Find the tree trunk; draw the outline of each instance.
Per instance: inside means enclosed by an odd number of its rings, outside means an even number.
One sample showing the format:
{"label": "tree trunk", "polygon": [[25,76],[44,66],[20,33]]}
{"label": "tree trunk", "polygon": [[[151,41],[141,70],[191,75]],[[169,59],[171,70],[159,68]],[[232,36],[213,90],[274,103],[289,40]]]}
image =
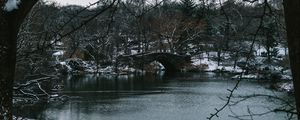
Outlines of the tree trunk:
{"label": "tree trunk", "polygon": [[0,102],[0,119],[4,120],[13,118],[12,117],[12,113],[11,115],[12,107],[12,91],[14,75],[15,68],[16,54],[16,39],[17,35],[15,29],[12,24],[10,15],[4,15],[2,11],[0,17],[1,20],[0,27],[0,39],[1,37],[0,44],[0,94],[1,97]]}
{"label": "tree trunk", "polygon": [[300,118],[300,21],[300,0],[284,0],[284,4],[285,18],[287,31],[288,43],[289,52],[290,62],[291,67],[293,76],[293,82],[295,90],[295,95],[296,101],[297,115],[299,120]]}
{"label": "tree trunk", "polygon": [[218,50],[217,53],[217,65],[220,66],[221,58],[221,50]]}
{"label": "tree trunk", "polygon": [[2,9],[5,2],[4,0],[3,0],[1,1],[0,2],[0,97],[1,95],[0,104],[0,119],[3,120],[12,120],[12,99],[14,74],[15,70],[16,58],[16,48],[17,36],[19,28],[24,19],[33,6],[37,1],[38,0],[29,0],[23,1],[18,5],[19,9],[8,12]]}

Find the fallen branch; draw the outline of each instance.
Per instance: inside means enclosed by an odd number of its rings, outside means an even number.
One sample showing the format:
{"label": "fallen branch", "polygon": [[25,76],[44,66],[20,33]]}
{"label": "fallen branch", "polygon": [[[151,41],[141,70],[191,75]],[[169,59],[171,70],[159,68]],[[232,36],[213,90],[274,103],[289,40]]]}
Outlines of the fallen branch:
{"label": "fallen branch", "polygon": [[36,98],[36,100],[39,100],[39,97],[37,95],[30,93],[24,92],[23,90],[19,89],[18,92],[19,90],[22,94],[32,96]]}
{"label": "fallen branch", "polygon": [[[41,82],[47,81],[55,79],[57,79],[57,76],[51,75],[46,75],[44,74],[42,75],[46,77],[44,77],[38,78],[30,80],[29,79],[26,83],[22,84],[18,84],[15,86],[13,88],[14,91],[20,93],[18,94],[15,93],[14,96],[25,96],[23,95],[35,98],[34,100],[40,100],[41,95],[42,96],[46,96],[45,95],[49,98],[52,96],[47,92],[46,91],[44,88],[42,88]],[[38,90],[33,91],[32,88],[35,88],[33,89],[37,88]],[[43,93],[41,94],[42,93],[37,93],[37,91],[41,91]],[[36,87],[35,86],[36,84]]]}
{"label": "fallen branch", "polygon": [[25,87],[27,87],[35,83],[37,83],[47,80],[52,79],[52,77],[42,77],[40,78],[39,78],[27,81],[25,84],[18,84],[17,86],[13,87],[13,90],[17,90],[21,89]]}

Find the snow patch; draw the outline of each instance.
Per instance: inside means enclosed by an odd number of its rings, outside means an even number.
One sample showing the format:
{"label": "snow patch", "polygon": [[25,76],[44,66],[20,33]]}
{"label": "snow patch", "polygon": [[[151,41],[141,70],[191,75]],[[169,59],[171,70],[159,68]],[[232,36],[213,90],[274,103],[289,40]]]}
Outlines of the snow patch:
{"label": "snow patch", "polygon": [[64,51],[63,50],[59,50],[61,51],[58,51],[52,54],[54,56],[60,56],[64,55]]}
{"label": "snow patch", "polygon": [[138,51],[136,50],[131,50],[131,54],[134,55],[134,54],[138,54]]}
{"label": "snow patch", "polygon": [[283,80],[292,80],[294,78],[290,75],[282,75],[281,78]]}
{"label": "snow patch", "polygon": [[282,83],[278,83],[276,86],[279,91],[293,92],[294,92],[294,88],[292,80],[291,82]]}
{"label": "snow patch", "polygon": [[217,62],[212,60],[208,60],[208,58],[199,59],[197,58],[192,58],[192,65],[196,66],[207,65],[207,68],[203,70],[206,71],[210,72],[212,71],[216,71],[220,70],[221,71],[234,72],[238,73],[242,72],[242,69],[239,67],[237,65],[235,69],[233,66],[226,66],[222,65],[218,66]]}
{"label": "snow patch", "polygon": [[276,47],[277,50],[278,48],[278,56],[284,56],[288,53],[288,49],[286,49],[283,47]]}
{"label": "snow patch", "polygon": [[257,56],[261,56],[262,54],[263,53],[268,51],[264,48],[262,47],[258,47],[260,48],[256,48],[256,54]]}
{"label": "snow patch", "polygon": [[239,78],[246,79],[257,79],[258,78],[257,75],[252,74],[244,75],[244,73],[241,77],[241,75],[236,75],[231,78],[234,79],[241,79]]}
{"label": "snow patch", "polygon": [[18,6],[21,2],[21,0],[8,0],[5,4],[4,9],[3,7],[4,10],[9,12],[15,9],[18,9]]}
{"label": "snow patch", "polygon": [[63,42],[54,40],[53,39],[50,43],[57,46],[62,46],[63,44]]}

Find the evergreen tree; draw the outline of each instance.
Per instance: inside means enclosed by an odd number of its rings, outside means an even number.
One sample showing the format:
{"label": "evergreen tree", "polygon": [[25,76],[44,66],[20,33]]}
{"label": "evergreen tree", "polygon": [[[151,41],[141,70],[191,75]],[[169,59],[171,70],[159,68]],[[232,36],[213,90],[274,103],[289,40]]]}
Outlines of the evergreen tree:
{"label": "evergreen tree", "polygon": [[180,4],[180,8],[184,16],[185,15],[186,17],[190,17],[194,15],[196,6],[195,2],[192,0],[181,0]]}

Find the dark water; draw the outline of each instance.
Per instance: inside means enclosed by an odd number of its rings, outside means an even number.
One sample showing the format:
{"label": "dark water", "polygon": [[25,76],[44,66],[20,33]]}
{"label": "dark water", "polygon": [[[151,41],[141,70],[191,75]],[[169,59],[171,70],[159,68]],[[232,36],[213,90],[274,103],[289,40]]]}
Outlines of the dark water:
{"label": "dark water", "polygon": [[[166,77],[157,75],[135,76],[97,76],[93,75],[77,76],[69,76],[63,80],[64,89],[63,94],[70,96],[70,100],[62,104],[41,104],[27,111],[28,116],[34,119],[45,120],[204,120],[208,117],[210,113],[215,112],[214,108],[219,108],[226,102],[219,97],[224,98],[228,93],[227,89],[231,89],[235,85],[236,81],[230,79],[225,75],[220,75],[212,73],[193,73],[179,74],[170,77]],[[258,97],[249,99],[222,111],[217,119],[222,120],[231,120],[235,118],[228,116],[236,114],[239,115],[249,114],[248,110],[254,113],[262,113],[281,105],[280,102],[263,97]],[[267,83],[260,83],[252,81],[242,81],[235,95],[241,95],[262,94],[275,95],[289,98],[285,94],[274,92],[266,88]],[[262,120],[283,120],[287,118],[286,114],[282,113],[271,113],[261,116],[253,116],[253,119]]]}

